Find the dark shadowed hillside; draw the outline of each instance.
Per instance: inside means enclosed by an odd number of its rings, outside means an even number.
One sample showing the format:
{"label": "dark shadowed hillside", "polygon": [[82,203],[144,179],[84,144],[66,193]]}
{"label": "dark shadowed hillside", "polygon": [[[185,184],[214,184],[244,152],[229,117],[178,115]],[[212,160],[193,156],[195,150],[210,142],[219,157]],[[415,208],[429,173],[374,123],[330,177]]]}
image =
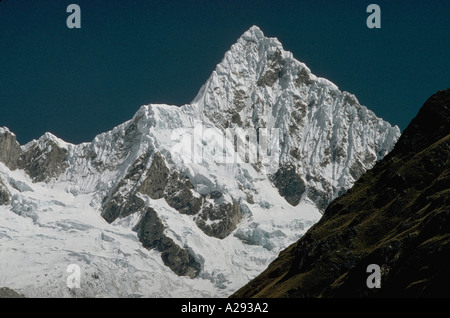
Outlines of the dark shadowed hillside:
{"label": "dark shadowed hillside", "polygon": [[[360,178],[351,189],[330,204],[321,219],[298,241],[282,252],[276,260],[260,275],[235,293],[232,297],[450,297],[450,267],[449,263],[450,251],[450,89],[440,91],[429,98],[399,139],[393,151]],[[378,264],[381,269],[381,288],[368,288],[366,282],[370,274],[367,270],[368,264]]]}

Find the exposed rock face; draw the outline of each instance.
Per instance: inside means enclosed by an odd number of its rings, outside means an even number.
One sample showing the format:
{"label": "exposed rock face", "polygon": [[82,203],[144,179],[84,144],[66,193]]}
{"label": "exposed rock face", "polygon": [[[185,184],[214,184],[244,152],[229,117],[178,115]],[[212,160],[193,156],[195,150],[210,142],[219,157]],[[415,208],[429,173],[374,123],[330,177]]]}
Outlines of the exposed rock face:
{"label": "exposed rock face", "polygon": [[[130,168],[128,172],[118,183],[110,195],[104,197],[102,216],[110,223],[119,218],[125,217],[133,213],[140,211],[144,206],[144,202],[136,197],[136,186],[144,171],[148,161],[149,155],[147,154],[139,157]],[[149,192],[144,194],[151,193]]]}
{"label": "exposed rock face", "polygon": [[268,64],[267,62],[267,69],[261,77],[257,83],[258,86],[265,86],[272,87],[276,81],[283,77],[283,68],[286,62],[283,58],[280,49],[276,50],[267,57]]}
{"label": "exposed rock face", "polygon": [[201,197],[194,197],[193,192],[193,187],[190,181],[187,177],[183,177],[177,172],[173,172],[170,177],[167,184],[165,191],[166,191],[166,196],[165,198],[167,203],[181,213],[191,215],[197,214],[200,210],[203,201]]}
{"label": "exposed rock face", "polygon": [[139,192],[147,195],[153,199],[158,199],[164,197],[164,191],[168,182],[169,174],[169,170],[166,165],[164,160],[160,154],[156,153],[153,159],[150,167],[148,171],[145,180],[141,184],[139,188]]}
{"label": "exposed rock face", "polygon": [[288,166],[286,165],[281,167],[273,176],[273,182],[275,186],[279,189],[280,195],[284,197],[289,204],[296,206],[300,201],[305,190],[305,183],[302,179],[300,175],[296,173],[296,169],[295,166]]}
{"label": "exposed rock face", "polygon": [[2,127],[4,128],[0,128],[0,162],[2,162],[8,167],[12,170],[16,169],[18,166],[18,157],[22,154],[22,150],[19,144],[16,139],[16,136],[6,128]]}
{"label": "exposed rock face", "polygon": [[[147,152],[138,158],[121,181],[120,181],[104,206],[102,216],[110,223],[118,218],[122,218],[134,213],[142,213],[140,220],[136,225],[133,230],[137,232],[140,242],[148,249],[156,249],[161,252],[161,256],[165,264],[180,276],[196,277],[200,269],[200,265],[189,252],[180,247],[170,238],[164,235],[164,226],[154,209],[145,206],[145,202],[137,194],[147,195],[153,199],[166,198],[167,202],[179,208],[180,213],[194,214],[198,212],[200,204],[193,209],[191,203],[192,195],[190,191],[192,187],[188,179],[183,182],[179,180],[179,175],[175,171],[169,179],[169,170],[161,153],[155,153],[151,160],[150,167],[146,169],[150,156]],[[138,182],[141,178],[145,179],[140,183]]]}
{"label": "exposed rock face", "polygon": [[241,219],[242,215],[239,206],[236,202],[231,203],[222,203],[218,205],[209,204],[205,204],[196,221],[196,223],[200,229],[202,229],[207,235],[222,239],[226,237],[234,231],[237,227],[237,225]]}
{"label": "exposed rock face", "polygon": [[1,287],[0,290],[0,298],[24,298],[24,296],[11,289],[7,287]]}
{"label": "exposed rock face", "polygon": [[[196,223],[200,229],[210,236],[223,239],[234,231],[242,216],[237,202],[229,203],[224,202],[216,205],[204,201],[203,196],[194,196],[193,187],[189,179],[176,171],[170,172],[163,156],[159,153],[155,153],[147,170],[146,167],[149,163],[149,154],[141,155],[130,168],[129,172],[121,180],[104,204],[102,215],[110,224],[118,218],[122,218],[134,213],[144,213],[134,230],[138,233],[138,236],[144,247],[159,250],[166,265],[179,275],[194,277],[199,273],[200,265],[187,250],[179,246],[164,234],[164,226],[153,208],[145,208],[145,203],[137,194],[147,195],[154,200],[164,198],[168,205],[172,207],[182,214],[191,215],[196,215]],[[213,199],[219,199],[223,196],[219,191],[214,191],[208,196]],[[145,179],[139,183],[140,178]]]}
{"label": "exposed rock face", "polygon": [[17,166],[20,168],[25,170],[35,182],[48,181],[52,178],[57,178],[67,167],[67,162],[65,161],[68,151],[57,142],[57,138],[52,135],[47,133],[38,140],[38,141],[30,143],[17,160]]}
{"label": "exposed rock face", "polygon": [[0,129],[0,162],[3,162],[9,169],[14,170],[18,168],[26,171],[35,182],[48,181],[52,178],[57,178],[64,170],[67,166],[66,158],[68,152],[66,148],[60,143],[58,138],[48,133],[42,136],[39,140],[35,140],[23,147],[17,142],[15,134],[14,134],[4,127]]}
{"label": "exposed rock face", "polygon": [[153,208],[147,208],[144,213],[139,222],[134,229],[138,234],[138,236],[144,247],[151,249],[155,248],[161,252],[161,256],[165,264],[174,271],[177,275],[184,276],[188,276],[191,278],[195,278],[199,273],[201,266],[195,259],[195,258],[184,249],[180,247],[170,238],[164,235],[164,226]]}
{"label": "exposed rock face", "polygon": [[8,205],[11,201],[11,196],[7,189],[6,188],[1,178],[0,179],[0,205]]}
{"label": "exposed rock face", "polygon": [[[392,152],[361,177],[352,188],[329,205],[320,221],[316,224],[298,241],[282,252],[276,260],[259,276],[232,296],[241,297],[449,297],[450,270],[447,264],[450,247],[450,88],[430,97],[404,132]],[[367,268],[372,263],[381,267],[381,288],[368,288],[366,281],[369,275]]]}

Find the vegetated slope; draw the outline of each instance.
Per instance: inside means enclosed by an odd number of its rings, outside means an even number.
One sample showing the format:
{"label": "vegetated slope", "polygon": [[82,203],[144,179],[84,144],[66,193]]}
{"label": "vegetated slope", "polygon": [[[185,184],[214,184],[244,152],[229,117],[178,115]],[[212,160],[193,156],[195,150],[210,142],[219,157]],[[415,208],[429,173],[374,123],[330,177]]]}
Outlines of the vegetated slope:
{"label": "vegetated slope", "polygon": [[[393,151],[360,178],[350,190],[331,203],[320,220],[298,241],[282,252],[276,260],[260,275],[235,293],[232,297],[449,297],[450,270],[448,259],[450,252],[450,88],[438,92],[427,100],[400,138]],[[366,270],[369,264],[378,264],[381,269],[381,288],[368,288],[366,280],[372,274]]]}

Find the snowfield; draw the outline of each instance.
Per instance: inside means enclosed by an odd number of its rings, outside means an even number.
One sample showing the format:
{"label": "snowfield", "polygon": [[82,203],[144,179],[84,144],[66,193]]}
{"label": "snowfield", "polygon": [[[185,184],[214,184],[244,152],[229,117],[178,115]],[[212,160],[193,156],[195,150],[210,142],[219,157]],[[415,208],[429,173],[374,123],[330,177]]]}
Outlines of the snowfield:
{"label": "snowfield", "polygon": [[[0,162],[0,176],[3,180],[8,176],[12,182],[5,182],[13,196],[11,206],[0,206],[0,286],[7,286],[29,297],[226,297],[265,269],[270,261],[274,259],[280,250],[300,237],[321,215],[313,205],[304,204],[299,215],[298,209],[278,210],[274,215],[264,208],[256,209],[250,218],[245,219],[237,235],[231,235],[222,240],[208,236],[201,231],[190,218],[171,208],[163,199],[155,200],[146,197],[147,204],[157,209],[166,226],[167,235],[174,239],[179,245],[188,247],[204,261],[201,276],[194,279],[176,276],[163,262],[158,251],[144,249],[132,229],[140,217],[135,214],[109,224],[101,216],[97,208],[91,206],[93,194],[72,195],[64,183],[54,184],[50,190],[47,183],[33,183],[26,173],[19,170],[11,171]],[[73,273],[66,270],[71,263],[80,266],[80,288],[69,288],[67,281]],[[14,188],[12,184],[23,184],[21,189]],[[242,243],[244,237],[249,244]],[[245,228],[257,229],[252,232]]]}

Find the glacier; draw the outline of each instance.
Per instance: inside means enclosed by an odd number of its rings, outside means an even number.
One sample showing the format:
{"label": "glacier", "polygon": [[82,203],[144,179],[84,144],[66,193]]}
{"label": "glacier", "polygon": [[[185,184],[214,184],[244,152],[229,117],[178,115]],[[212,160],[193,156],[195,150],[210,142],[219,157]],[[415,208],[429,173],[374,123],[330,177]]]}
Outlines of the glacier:
{"label": "glacier", "polygon": [[[334,199],[351,187],[363,172],[369,169],[392,149],[400,134],[399,128],[391,125],[360,104],[354,95],[344,91],[328,80],[315,76],[305,64],[298,61],[274,38],[267,38],[257,26],[253,26],[241,36],[225,55],[192,102],[182,106],[159,104],[142,105],[131,119],[107,132],[99,134],[90,142],[75,145],[68,143],[49,133],[24,145],[18,144],[13,133],[6,126],[0,129],[0,285],[11,288],[28,297],[227,297],[265,269],[280,251],[296,241],[319,220],[325,207]],[[73,263],[80,267],[81,288],[69,288],[67,267]]]}

